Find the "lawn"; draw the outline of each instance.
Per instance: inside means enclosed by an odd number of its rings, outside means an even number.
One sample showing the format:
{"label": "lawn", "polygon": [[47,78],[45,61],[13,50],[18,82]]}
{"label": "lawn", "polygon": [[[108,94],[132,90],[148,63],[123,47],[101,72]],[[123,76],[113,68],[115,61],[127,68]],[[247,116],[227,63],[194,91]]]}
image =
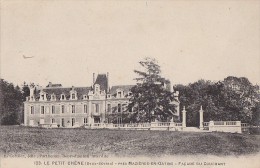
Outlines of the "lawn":
{"label": "lawn", "polygon": [[113,130],[106,130],[102,129],[98,130],[78,129],[51,129],[31,128],[19,126],[0,126],[0,155],[6,155],[10,156],[15,155],[24,155],[28,154],[43,155],[57,155],[61,156],[78,154],[76,155],[109,156],[123,157],[130,156],[153,156],[176,155],[186,155],[207,154],[220,156],[227,155],[236,155],[255,154],[259,152],[260,135],[256,135],[221,133],[170,132],[166,131],[135,131]]}

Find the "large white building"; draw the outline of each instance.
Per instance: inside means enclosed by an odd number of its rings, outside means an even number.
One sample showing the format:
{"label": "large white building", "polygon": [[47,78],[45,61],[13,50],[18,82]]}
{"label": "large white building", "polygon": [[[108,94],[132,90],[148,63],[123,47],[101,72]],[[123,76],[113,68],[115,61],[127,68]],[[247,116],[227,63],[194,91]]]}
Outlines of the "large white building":
{"label": "large white building", "polygon": [[[131,89],[134,85],[129,85],[109,86],[109,73],[105,74],[98,74],[96,78],[94,73],[93,76],[93,85],[88,87],[64,87],[60,84],[54,84],[50,83],[44,88],[35,87],[34,85],[30,85],[30,95],[24,103],[24,123],[26,126],[55,125],[61,127],[76,127],[96,123],[109,123],[108,115],[119,113],[130,113],[133,111],[127,108],[131,94]],[[179,103],[178,101],[174,103],[177,105],[176,116],[179,116]],[[178,100],[178,91],[174,94]],[[118,118],[117,123],[123,120]]]}

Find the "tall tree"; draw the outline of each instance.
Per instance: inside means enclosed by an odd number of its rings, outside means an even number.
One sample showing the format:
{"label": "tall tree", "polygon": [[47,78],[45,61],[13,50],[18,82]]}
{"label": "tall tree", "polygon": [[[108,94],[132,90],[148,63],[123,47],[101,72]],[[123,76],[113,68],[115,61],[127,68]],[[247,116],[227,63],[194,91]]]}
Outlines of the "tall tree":
{"label": "tall tree", "polygon": [[18,86],[14,87],[12,83],[8,83],[8,82],[2,79],[0,80],[1,98],[1,124],[6,125],[20,124],[19,123],[19,112],[21,112],[22,102],[22,95],[19,87]]}
{"label": "tall tree", "polygon": [[170,119],[174,115],[175,111],[175,105],[172,103],[175,99],[173,93],[171,93],[169,89],[165,86],[170,83],[170,82],[161,76],[161,72],[160,67],[155,59],[146,57],[143,61],[139,62],[144,71],[136,70],[133,71],[139,76],[136,78],[137,84],[131,89],[132,95],[130,99],[129,108],[133,108],[135,121],[138,122],[150,122],[155,118],[161,121],[166,121]]}
{"label": "tall tree", "polygon": [[25,81],[22,87],[22,100],[25,101],[26,101],[26,96],[27,98],[30,94],[30,90],[28,85]]}

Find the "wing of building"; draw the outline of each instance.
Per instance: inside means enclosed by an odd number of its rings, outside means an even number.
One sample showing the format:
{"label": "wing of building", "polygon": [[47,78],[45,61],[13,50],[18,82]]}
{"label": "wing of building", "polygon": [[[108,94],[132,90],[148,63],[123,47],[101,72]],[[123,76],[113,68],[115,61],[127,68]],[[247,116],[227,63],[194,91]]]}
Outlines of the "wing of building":
{"label": "wing of building", "polygon": [[[24,125],[28,126],[51,125],[51,124],[60,126],[61,127],[75,127],[82,126],[88,124],[109,122],[106,116],[110,114],[117,113],[130,113],[133,111],[127,108],[128,103],[131,96],[131,88],[135,85],[125,85],[109,86],[109,73],[106,74],[98,74],[96,78],[94,73],[93,76],[93,85],[88,87],[64,87],[60,84],[54,84],[50,83],[44,88],[39,87],[32,85],[30,87],[30,95],[24,103]],[[177,105],[176,116],[179,116],[179,103],[177,100],[176,105]],[[178,91],[175,94],[178,99]]]}

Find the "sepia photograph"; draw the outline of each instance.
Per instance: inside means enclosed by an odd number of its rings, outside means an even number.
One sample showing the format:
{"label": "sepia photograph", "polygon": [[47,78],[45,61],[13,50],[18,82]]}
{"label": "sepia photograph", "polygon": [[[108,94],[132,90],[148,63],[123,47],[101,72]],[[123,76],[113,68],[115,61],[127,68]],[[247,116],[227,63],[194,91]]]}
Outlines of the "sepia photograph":
{"label": "sepia photograph", "polygon": [[260,0],[225,0],[221,1],[213,0],[125,0],[121,1],[111,0],[0,0],[0,168],[87,168],[149,168],[179,168],[183,167],[194,168],[260,168]]}

